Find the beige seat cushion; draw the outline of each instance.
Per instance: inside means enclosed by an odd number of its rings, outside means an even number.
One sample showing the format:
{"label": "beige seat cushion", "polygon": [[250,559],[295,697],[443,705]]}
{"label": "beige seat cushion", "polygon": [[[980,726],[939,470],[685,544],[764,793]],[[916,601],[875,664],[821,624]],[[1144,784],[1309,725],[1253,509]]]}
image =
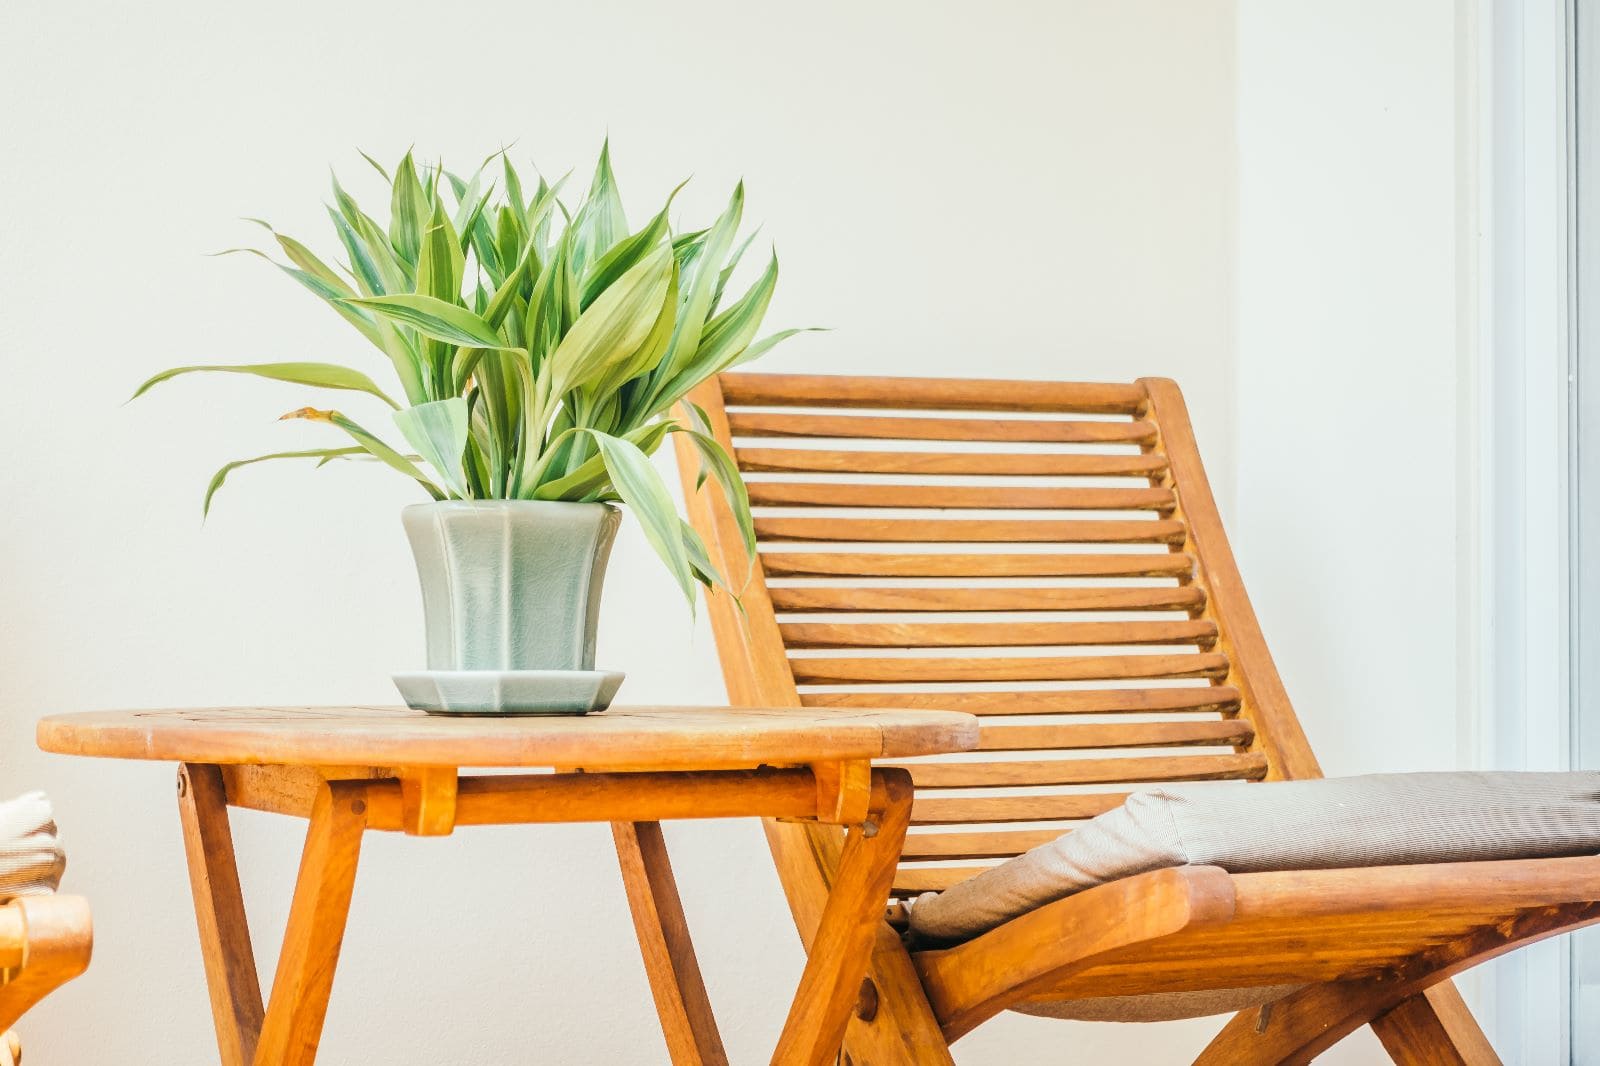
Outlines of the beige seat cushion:
{"label": "beige seat cushion", "polygon": [[65,868],[65,856],[60,844],[50,802],[43,792],[31,792],[8,801],[0,802],[0,902],[20,896],[49,894],[56,891]]}
{"label": "beige seat cushion", "polygon": [[1376,775],[1261,784],[1172,786],[1136,793],[1123,805],[1071,832],[940,893],[922,895],[911,907],[909,924],[919,943],[946,944],[969,939],[1043,905],[1102,883],[1161,868],[1192,864],[1215,865],[1232,872],[1323,869],[1592,854],[1600,851],[1600,772],[1496,773],[1461,772]]}

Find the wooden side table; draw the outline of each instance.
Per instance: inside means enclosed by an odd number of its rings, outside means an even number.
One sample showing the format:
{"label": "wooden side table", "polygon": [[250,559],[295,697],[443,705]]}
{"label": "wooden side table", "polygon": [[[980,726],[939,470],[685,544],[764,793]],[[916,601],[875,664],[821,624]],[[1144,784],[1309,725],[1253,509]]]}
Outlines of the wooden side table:
{"label": "wooden side table", "polygon": [[[316,1054],[346,922],[363,834],[372,829],[435,837],[469,825],[610,821],[632,914],[673,1064],[719,1064],[727,1061],[700,974],[659,825],[665,819],[765,816],[841,827],[846,834],[832,888],[809,946],[808,959],[772,1061],[789,1065],[833,1062],[859,990],[909,822],[912,788],[905,770],[872,767],[870,759],[968,750],[978,743],[974,717],[944,712],[655,707],[619,707],[585,718],[441,718],[403,709],[368,707],[287,708],[282,707],[104,712],[46,717],[37,728],[41,749],[64,754],[179,762],[179,804],[211,1003],[224,1066],[310,1064]],[[271,997],[263,1004],[241,895],[227,811],[229,805],[308,818],[308,830]],[[555,772],[462,776],[460,768],[547,768]]]}

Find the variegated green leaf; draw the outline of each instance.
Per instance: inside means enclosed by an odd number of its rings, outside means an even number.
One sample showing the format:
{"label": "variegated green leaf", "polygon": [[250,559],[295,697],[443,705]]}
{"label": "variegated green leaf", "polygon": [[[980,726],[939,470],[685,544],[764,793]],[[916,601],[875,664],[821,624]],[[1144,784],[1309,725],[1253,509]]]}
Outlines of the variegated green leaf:
{"label": "variegated green leaf", "polygon": [[469,430],[468,404],[464,398],[458,396],[396,411],[393,416],[395,423],[412,447],[430,464],[456,496],[465,498],[468,494],[464,478],[463,457]]}
{"label": "variegated green leaf", "polygon": [[412,459],[400,453],[368,431],[336,410],[323,410],[305,407],[281,416],[280,420],[306,420],[327,423],[340,429],[353,439],[366,452],[414,480],[435,500],[443,500],[446,494],[420,470]]}
{"label": "variegated green leaf", "polygon": [[415,329],[429,337],[458,345],[511,350],[485,321],[468,309],[423,294],[398,294],[386,296],[354,299],[347,301]]}
{"label": "variegated green leaf", "polygon": [[319,467],[331,460],[365,454],[365,449],[357,446],[333,449],[313,449],[272,453],[245,459],[231,461],[219,469],[213,476],[206,490],[203,503],[203,518],[208,516],[213,499],[230,474],[243,467],[269,461],[308,458],[317,458]]}
{"label": "variegated green leaf", "polygon": [[195,365],[168,369],[153,376],[140,385],[129,400],[136,399],[156,385],[179,376],[194,373],[220,373],[249,375],[288,383],[340,390],[363,392],[376,397],[395,408],[400,406],[378,387],[368,376],[350,368],[334,364],[310,362],[277,362],[273,363],[232,365]]}

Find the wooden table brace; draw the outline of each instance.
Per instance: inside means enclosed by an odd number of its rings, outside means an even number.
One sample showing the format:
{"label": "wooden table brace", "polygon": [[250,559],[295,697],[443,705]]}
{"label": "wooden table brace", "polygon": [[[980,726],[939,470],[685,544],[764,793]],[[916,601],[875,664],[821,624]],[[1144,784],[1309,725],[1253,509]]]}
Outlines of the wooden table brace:
{"label": "wooden table brace", "polygon": [[[307,1066],[315,1059],[348,913],[362,835],[368,828],[440,836],[458,825],[604,821],[612,823],[624,883],[673,1066],[725,1066],[727,1060],[701,977],[659,823],[665,819],[767,816],[845,825],[846,835],[834,890],[826,905],[772,1062],[817,1066],[834,1061],[859,990],[909,821],[912,785],[906,772],[850,762],[797,768],[505,775],[461,778],[451,769],[181,765],[179,773],[180,810],[219,1048],[224,1066]],[[229,805],[306,817],[308,833],[271,997],[264,1010],[226,813]]]}

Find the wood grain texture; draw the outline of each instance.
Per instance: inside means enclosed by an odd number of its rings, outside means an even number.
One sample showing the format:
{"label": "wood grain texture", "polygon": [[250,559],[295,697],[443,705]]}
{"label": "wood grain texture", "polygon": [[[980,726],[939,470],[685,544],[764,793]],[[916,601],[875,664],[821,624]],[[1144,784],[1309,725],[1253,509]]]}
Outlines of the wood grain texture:
{"label": "wood grain texture", "polygon": [[1157,476],[1166,470],[1166,462],[1158,456],[1145,455],[1057,454],[1034,452],[1004,453],[861,450],[795,448],[736,448],[733,454],[741,469],[752,472],[1012,476],[1021,475],[1142,478]]}
{"label": "wood grain texture", "polygon": [[755,517],[755,534],[763,543],[816,541],[869,543],[876,542],[919,543],[1008,543],[1181,544],[1187,535],[1182,524],[1164,520],[925,519],[810,517]]}
{"label": "wood grain texture", "polygon": [[1114,793],[994,797],[990,796],[947,798],[936,793],[919,795],[914,803],[912,817],[913,825],[1075,820],[1091,818],[1120,806],[1128,796],[1127,791]]}
{"label": "wood grain texture", "polygon": [[1005,587],[838,587],[796,586],[771,588],[771,603],[777,611],[818,613],[891,611],[898,612],[1061,611],[1198,611],[1204,607],[1204,591],[1191,586],[1140,588],[1053,587],[1027,588]]}
{"label": "wood grain texture", "polygon": [[234,854],[224,783],[219,767],[201,764],[184,764],[178,769],[178,804],[209,996],[222,1066],[248,1066],[253,1062],[265,1011]]}
{"label": "wood grain texture", "polygon": [[1246,747],[1253,738],[1254,731],[1250,723],[1239,720],[1202,721],[1032,725],[989,725],[982,727],[978,751],[1074,750],[1200,746]]}
{"label": "wood grain texture", "polygon": [[404,708],[360,707],[296,708],[280,707],[101,712],[54,716],[40,720],[37,739],[44,750],[65,754],[217,764],[353,765],[413,767],[496,766],[500,767],[689,768],[724,765],[794,764],[960,750],[976,743],[976,726],[969,718],[912,711],[864,716],[847,711],[746,708],[618,707],[591,716],[450,719]]}
{"label": "wood grain texture", "polygon": [[0,1031],[11,1027],[31,1008],[62,985],[84,973],[89,965],[93,941],[93,928],[88,902],[82,897],[71,895],[18,897],[0,907],[0,933],[5,939],[0,945],[0,958],[15,959],[0,978]]}
{"label": "wood grain texture", "polygon": [[1155,427],[1144,421],[1078,421],[1051,419],[915,417],[743,411],[733,411],[727,416],[732,437],[770,437],[963,441],[975,442],[1094,443],[1148,444],[1155,441]]}
{"label": "wood grain texture", "polygon": [[1108,953],[1158,941],[1184,931],[1198,931],[1225,925],[1234,915],[1234,891],[1229,875],[1214,867],[1197,866],[1155,871],[1092,888],[1066,900],[1035,910],[988,935],[999,949],[979,957],[973,946],[985,938],[951,950],[918,953],[913,959],[947,1036],[954,1040],[1007,1007],[1089,965]]}
{"label": "wood grain texture", "polygon": [[1182,645],[1212,646],[1217,638],[1216,624],[1207,620],[1182,621],[1090,622],[987,622],[965,623],[929,622],[783,622],[779,627],[788,648],[910,648],[933,647],[960,648],[1006,647]]}
{"label": "wood grain texture", "polygon": [[929,762],[904,765],[918,788],[967,788],[1226,780],[1261,780],[1269,769],[1266,758],[1257,752],[1221,755],[1150,756],[1119,758],[1042,759],[1010,762]]}
{"label": "wood grain texture", "polygon": [[1177,654],[976,657],[972,656],[910,657],[808,657],[789,660],[796,683],[843,684],[864,682],[1059,681],[1224,677],[1230,668],[1226,655],[1213,653]]}
{"label": "wood grain texture", "polygon": [[1173,577],[1184,581],[1193,573],[1193,558],[1185,554],[1149,552],[1095,553],[985,553],[821,552],[763,551],[760,557],[765,576],[958,577],[1008,578],[1013,577]]}
{"label": "wood grain texture", "polygon": [[612,822],[613,835],[629,905],[672,1066],[726,1066],[728,1061],[703,981],[659,822]]}
{"label": "wood grain texture", "polygon": [[1176,504],[1175,496],[1169,489],[1133,487],[1107,488],[1044,486],[1003,486],[880,484],[849,482],[751,480],[746,484],[752,506],[903,508],[1169,512]]}
{"label": "wood grain texture", "polygon": [[349,910],[366,813],[365,782],[332,782],[318,794],[312,812],[284,939],[254,1061],[259,1066],[307,1066],[315,1060]]}
{"label": "wood grain texture", "polygon": [[864,823],[850,830],[839,856],[836,878],[808,947],[808,959],[772,1060],[776,1065],[829,1066],[839,1056],[852,1006],[857,1002],[862,979],[867,973],[877,927],[882,925],[891,882],[908,825],[913,786],[905,773],[887,769],[872,771],[872,795]]}
{"label": "wood grain texture", "polygon": [[1454,984],[1446,981],[1431,987],[1372,1020],[1372,1028],[1397,1066],[1500,1066],[1501,1060],[1471,1014]]}
{"label": "wood grain texture", "polygon": [[1029,830],[1007,830],[988,832],[937,833],[919,833],[908,836],[901,857],[906,860],[953,859],[970,859],[1014,856],[1034,847],[1049,843],[1064,835],[1059,828]]}
{"label": "wood grain texture", "polygon": [[[719,406],[805,406],[812,407],[1084,413],[1133,415],[1139,411],[1146,396],[1136,385],[978,379],[950,379],[747,373],[725,373],[717,381]],[[698,393],[703,400],[709,390]]]}
{"label": "wood grain texture", "polygon": [[1186,687],[1057,690],[1053,691],[935,691],[807,692],[801,696],[806,706],[863,708],[880,706],[959,710],[976,715],[1115,714],[1235,712],[1241,695],[1234,687],[1218,685],[1195,685]]}

